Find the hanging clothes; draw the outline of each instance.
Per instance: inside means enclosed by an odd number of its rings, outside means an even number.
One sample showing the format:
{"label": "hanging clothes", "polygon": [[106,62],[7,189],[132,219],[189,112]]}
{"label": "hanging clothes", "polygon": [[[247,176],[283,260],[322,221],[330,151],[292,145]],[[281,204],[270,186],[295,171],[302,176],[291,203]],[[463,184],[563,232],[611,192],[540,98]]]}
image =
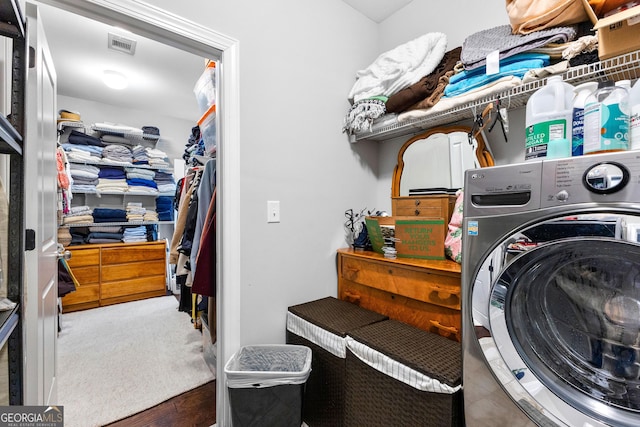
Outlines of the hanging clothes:
{"label": "hanging clothes", "polygon": [[216,283],[216,194],[216,189],[215,186],[209,205],[200,240],[199,250],[197,254],[197,263],[199,267],[195,271],[191,291],[194,293],[209,297],[208,298],[207,316],[211,342],[215,343],[217,338]]}
{"label": "hanging clothes", "polygon": [[192,196],[197,187],[199,181],[200,169],[193,169],[188,171],[183,181],[183,188],[180,199],[178,203],[178,213],[171,242],[169,263],[177,266],[179,254],[178,249],[183,236],[186,223],[189,204]]}
{"label": "hanging clothes", "polygon": [[216,297],[216,189],[214,188],[213,194],[209,204],[205,223],[204,223],[199,250],[197,254],[197,262],[199,267],[197,268],[193,279],[192,292],[202,295],[212,297]]}
{"label": "hanging clothes", "polygon": [[197,259],[202,233],[207,217],[208,211],[215,187],[216,159],[211,159],[205,164],[198,188],[197,193],[198,197],[197,214],[194,233],[191,246],[190,264],[192,275],[195,274],[197,266]]}

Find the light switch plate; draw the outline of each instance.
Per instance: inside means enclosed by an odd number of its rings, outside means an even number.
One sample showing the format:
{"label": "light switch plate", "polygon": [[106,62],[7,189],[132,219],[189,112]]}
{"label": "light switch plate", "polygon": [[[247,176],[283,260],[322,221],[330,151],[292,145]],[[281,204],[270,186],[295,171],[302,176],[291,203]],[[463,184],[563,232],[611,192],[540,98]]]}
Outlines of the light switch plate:
{"label": "light switch plate", "polygon": [[269,223],[279,223],[280,221],[280,202],[278,201],[267,201],[267,212],[268,216],[267,221]]}

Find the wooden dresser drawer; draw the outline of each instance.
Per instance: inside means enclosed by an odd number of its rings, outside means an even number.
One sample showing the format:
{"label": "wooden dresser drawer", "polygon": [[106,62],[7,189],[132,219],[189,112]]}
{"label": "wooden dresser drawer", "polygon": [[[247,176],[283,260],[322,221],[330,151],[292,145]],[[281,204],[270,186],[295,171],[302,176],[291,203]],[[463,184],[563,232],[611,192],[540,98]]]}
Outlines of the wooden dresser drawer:
{"label": "wooden dresser drawer", "polygon": [[98,266],[100,263],[100,249],[81,249],[67,248],[71,253],[71,258],[67,262],[71,268],[75,267],[90,266]]}
{"label": "wooden dresser drawer", "polygon": [[149,277],[156,275],[162,275],[164,276],[166,267],[164,258],[160,260],[124,263],[108,265],[103,264],[101,271],[101,279],[102,283],[115,281]]}
{"label": "wooden dresser drawer", "polygon": [[393,293],[384,291],[343,279],[340,283],[339,298],[375,312],[386,315],[392,319],[398,320],[416,327],[457,341],[461,341],[461,311],[427,303]]}
{"label": "wooden dresser drawer", "polygon": [[166,280],[164,275],[156,275],[137,279],[126,280],[107,283],[103,282],[101,286],[101,294],[100,296],[102,300],[114,298],[131,296],[132,295],[153,292],[157,292],[162,296],[165,292]]}
{"label": "wooden dresser drawer", "polygon": [[456,199],[456,195],[431,195],[427,196],[418,196],[392,197],[392,216],[414,216],[436,218],[443,218],[447,224],[452,215]]}
{"label": "wooden dresser drawer", "polygon": [[456,310],[460,310],[460,280],[459,276],[443,274],[439,274],[439,272],[365,259],[358,259],[345,256],[341,258],[341,264],[340,269],[342,278],[356,283],[431,304]]}
{"label": "wooden dresser drawer", "polygon": [[73,311],[74,306],[78,307],[75,309],[80,309],[97,307],[99,304],[100,284],[82,285],[76,287],[76,290],[66,295],[62,299],[63,311]]}
{"label": "wooden dresser drawer", "polygon": [[81,267],[76,267],[70,268],[73,274],[81,285],[98,284],[100,279],[100,269],[98,265],[93,266]]}
{"label": "wooden dresser drawer", "polygon": [[102,248],[102,265],[127,263],[139,261],[160,260],[164,263],[166,255],[164,242],[156,242],[149,244],[145,244],[117,247]]}

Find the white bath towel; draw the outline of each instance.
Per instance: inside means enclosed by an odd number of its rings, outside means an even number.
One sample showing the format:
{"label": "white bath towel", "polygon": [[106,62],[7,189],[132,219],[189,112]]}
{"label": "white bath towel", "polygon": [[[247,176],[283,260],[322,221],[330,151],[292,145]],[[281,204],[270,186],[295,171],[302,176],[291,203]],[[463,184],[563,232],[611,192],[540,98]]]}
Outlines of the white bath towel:
{"label": "white bath towel", "polygon": [[349,94],[349,101],[354,102],[374,96],[389,96],[417,82],[423,77],[431,73],[437,66],[444,56],[447,46],[447,39],[444,33],[433,32],[424,35],[399,46],[382,54],[370,65],[365,69],[356,72],[356,81]]}

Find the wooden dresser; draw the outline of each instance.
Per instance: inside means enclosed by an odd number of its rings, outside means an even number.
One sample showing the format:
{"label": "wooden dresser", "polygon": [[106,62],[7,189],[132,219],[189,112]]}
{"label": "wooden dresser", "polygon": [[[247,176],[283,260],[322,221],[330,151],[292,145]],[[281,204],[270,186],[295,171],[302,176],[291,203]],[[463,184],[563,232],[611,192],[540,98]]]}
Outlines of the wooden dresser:
{"label": "wooden dresser", "polygon": [[71,253],[71,257],[68,262],[72,272],[80,284],[75,291],[68,294],[62,298],[63,311],[67,312],[164,295],[166,294],[166,253],[165,240],[153,242],[101,244],[90,244],[66,247]]}
{"label": "wooden dresser", "polygon": [[461,339],[461,266],[451,260],[426,260],[411,258],[388,259],[378,253],[366,251],[362,252],[351,249],[338,249],[338,298],[342,299],[427,331],[433,332],[457,341]]}

